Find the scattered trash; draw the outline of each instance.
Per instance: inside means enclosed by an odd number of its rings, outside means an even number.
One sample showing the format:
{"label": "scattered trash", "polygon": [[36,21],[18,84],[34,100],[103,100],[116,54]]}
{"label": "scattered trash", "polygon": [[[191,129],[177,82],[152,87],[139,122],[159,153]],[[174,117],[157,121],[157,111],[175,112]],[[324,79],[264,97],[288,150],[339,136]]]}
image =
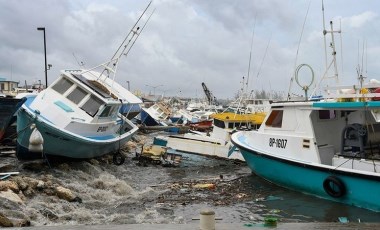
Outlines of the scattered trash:
{"label": "scattered trash", "polygon": [[265,217],[264,220],[264,225],[267,226],[276,226],[277,224],[277,218],[273,217]]}
{"label": "scattered trash", "polygon": [[284,198],[280,197],[270,195],[265,198],[256,198],[255,201],[258,202],[265,201],[269,201],[284,200],[282,199]]}
{"label": "scattered trash", "polygon": [[179,166],[182,160],[182,155],[177,153],[172,149],[167,147],[156,145],[150,145],[146,146],[142,146],[141,152],[140,153],[136,152],[136,156],[134,159],[139,161],[138,164],[142,166],[146,166],[150,163],[151,164],[160,165],[160,164],[165,167],[175,167]]}
{"label": "scattered trash", "polygon": [[282,210],[274,209],[270,211],[270,213],[275,214],[282,212],[280,211]]}
{"label": "scattered trash", "polygon": [[212,183],[205,183],[203,184],[197,184],[193,185],[193,188],[204,189],[215,189],[216,187],[216,185]]}
{"label": "scattered trash", "polygon": [[16,175],[20,173],[18,172],[8,172],[6,173],[0,173],[0,180],[2,180],[6,179],[12,175]]}
{"label": "scattered trash", "polygon": [[282,199],[284,198],[280,197],[270,195],[266,197],[268,198],[265,199],[265,201],[271,201],[280,200],[284,200]]}

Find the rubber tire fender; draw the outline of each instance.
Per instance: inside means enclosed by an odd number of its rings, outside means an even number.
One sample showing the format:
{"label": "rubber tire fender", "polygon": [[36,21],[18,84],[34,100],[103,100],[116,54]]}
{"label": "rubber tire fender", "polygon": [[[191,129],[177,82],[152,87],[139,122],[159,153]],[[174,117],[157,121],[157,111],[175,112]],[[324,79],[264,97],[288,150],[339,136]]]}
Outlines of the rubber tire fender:
{"label": "rubber tire fender", "polygon": [[323,183],[323,187],[326,193],[332,197],[337,198],[342,197],[346,192],[346,188],[344,184],[340,179],[335,176],[330,176],[326,178]]}

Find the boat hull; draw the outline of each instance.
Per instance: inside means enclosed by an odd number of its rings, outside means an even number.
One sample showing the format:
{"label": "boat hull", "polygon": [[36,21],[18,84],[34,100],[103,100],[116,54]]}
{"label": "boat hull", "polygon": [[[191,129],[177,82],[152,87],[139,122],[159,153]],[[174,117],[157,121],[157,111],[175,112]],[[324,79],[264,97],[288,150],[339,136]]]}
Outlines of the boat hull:
{"label": "boat hull", "polygon": [[[332,167],[325,167],[314,164],[308,164],[275,157],[275,156],[258,152],[244,146],[247,145],[239,143],[238,138],[233,137],[232,141],[240,150],[245,160],[252,172],[265,179],[273,183],[283,187],[326,199],[376,211],[380,211],[380,177],[375,175],[363,174],[342,170],[338,170]],[[331,197],[323,186],[331,177],[339,181],[343,187],[342,194],[338,194],[339,197]]]}
{"label": "boat hull", "polygon": [[97,157],[118,151],[126,142],[130,140],[133,135],[138,129],[136,126],[127,132],[120,135],[116,135],[112,138],[98,138],[94,139],[81,136],[75,134],[55,127],[50,124],[35,114],[31,114],[27,108],[22,107],[17,114],[17,128],[18,132],[17,145],[17,157],[20,159],[34,159],[43,157],[42,152],[33,152],[28,150],[29,144],[29,139],[33,131],[30,127],[32,123],[36,125],[36,127],[43,137],[43,153],[46,155],[58,156],[63,157],[81,159],[85,159]]}
{"label": "boat hull", "polygon": [[150,115],[149,114],[145,109],[141,109],[140,116],[141,123],[147,126],[155,126],[160,125],[159,122],[158,122]]}
{"label": "boat hull", "polygon": [[7,136],[6,133],[7,128],[16,120],[14,115],[26,100],[26,98],[19,98],[21,99],[15,98],[0,98],[0,143]]}
{"label": "boat hull", "polygon": [[238,151],[231,154],[231,156],[228,156],[228,152],[232,146],[228,144],[222,145],[219,143],[205,140],[198,139],[194,139],[178,136],[158,136],[154,138],[154,144],[169,147],[178,151],[195,154],[207,156],[220,158],[232,160],[237,160],[244,161],[244,159]]}
{"label": "boat hull", "polygon": [[120,113],[127,117],[128,119],[132,119],[136,117],[141,111],[141,107],[140,104],[135,104],[129,103],[131,104],[123,104],[121,108],[120,109]]}

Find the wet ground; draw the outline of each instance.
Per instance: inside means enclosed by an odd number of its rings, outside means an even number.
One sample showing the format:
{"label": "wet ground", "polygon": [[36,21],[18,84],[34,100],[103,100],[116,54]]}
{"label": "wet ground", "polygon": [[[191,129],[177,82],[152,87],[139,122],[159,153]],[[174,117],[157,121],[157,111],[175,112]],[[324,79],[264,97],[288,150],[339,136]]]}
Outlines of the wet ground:
{"label": "wet ground", "polygon": [[[112,163],[112,156],[107,156],[97,159],[74,162],[64,162],[50,161],[51,169],[45,161],[29,162],[20,162],[13,156],[2,157],[1,172],[17,171],[21,173],[10,177],[4,180],[17,182],[19,188],[12,192],[20,198],[11,200],[2,194],[6,189],[0,186],[0,217],[5,216],[15,223],[29,224],[33,226],[52,225],[103,224],[132,224],[147,223],[170,224],[194,223],[199,217],[200,209],[209,208],[215,210],[217,219],[225,223],[262,223],[265,217],[275,217],[280,222],[292,223],[301,222],[337,222],[340,217],[346,217],[352,222],[380,222],[380,214],[365,210],[323,200],[280,188],[263,180],[252,174],[245,163],[232,161],[221,160],[183,153],[183,159],[180,167],[164,167],[152,164],[141,166],[134,159],[136,146],[138,150],[141,143],[149,143],[155,134],[137,136],[135,143],[130,143],[127,153],[127,160],[123,165],[117,166]],[[57,195],[57,187],[62,187],[69,190],[76,198],[69,200]]]}

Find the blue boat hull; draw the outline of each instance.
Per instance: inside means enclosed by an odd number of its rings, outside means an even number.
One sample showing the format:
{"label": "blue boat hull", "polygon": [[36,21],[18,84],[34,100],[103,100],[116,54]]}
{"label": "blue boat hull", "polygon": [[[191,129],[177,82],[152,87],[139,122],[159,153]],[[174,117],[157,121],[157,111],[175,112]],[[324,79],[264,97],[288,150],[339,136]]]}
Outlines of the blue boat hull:
{"label": "blue boat hull", "polygon": [[147,126],[155,126],[160,125],[159,122],[158,122],[153,118],[143,109],[142,109],[140,113],[140,115],[141,123],[146,125]]}
{"label": "blue boat hull", "polygon": [[[251,170],[259,176],[271,182],[286,188],[298,191],[326,199],[376,211],[380,211],[380,179],[378,176],[354,173],[345,171],[341,171],[314,165],[305,164],[283,159],[253,151],[234,143],[238,147]],[[344,184],[344,193],[339,197],[331,197],[324,188],[324,183],[326,183],[326,179],[331,177],[335,178]]]}
{"label": "blue boat hull", "polygon": [[[18,133],[17,144],[17,150],[16,154],[19,159],[31,159],[42,158],[42,153],[32,152],[28,150],[29,144],[29,139],[33,130],[30,127],[33,122],[43,137],[43,153],[47,155],[57,156],[70,158],[83,159],[98,157],[109,153],[113,153],[119,150],[126,142],[130,140],[132,136],[137,130],[137,129],[130,130],[126,133],[114,137],[101,139],[100,138],[94,139],[77,135],[55,127],[51,125],[45,120],[42,119],[34,114],[32,115],[27,108],[22,107],[17,114],[17,129]],[[29,104],[28,101],[24,104]]]}
{"label": "blue boat hull", "polygon": [[8,136],[6,132],[7,128],[13,123],[15,122],[16,118],[15,116],[14,116],[17,111],[22,105],[26,100],[26,98],[20,98],[22,99],[14,98],[0,98],[0,142],[1,142]]}
{"label": "blue boat hull", "polygon": [[124,115],[129,119],[131,119],[135,117],[141,112],[141,108],[140,104],[123,104],[121,107],[119,112]]}

